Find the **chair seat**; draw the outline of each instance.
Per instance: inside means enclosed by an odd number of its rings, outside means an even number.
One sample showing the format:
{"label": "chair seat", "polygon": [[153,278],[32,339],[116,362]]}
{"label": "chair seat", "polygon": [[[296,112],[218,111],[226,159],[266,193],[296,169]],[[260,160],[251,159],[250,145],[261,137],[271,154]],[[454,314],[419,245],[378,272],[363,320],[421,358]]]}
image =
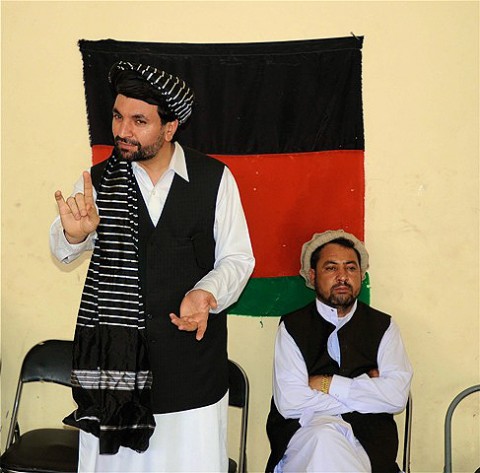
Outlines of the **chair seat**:
{"label": "chair seat", "polygon": [[230,458],[229,459],[228,473],[236,473],[237,471],[237,462]]}
{"label": "chair seat", "polygon": [[0,464],[3,471],[14,471],[42,473],[73,473],[77,472],[78,460],[78,446],[79,438],[78,431],[67,429],[37,429],[25,433],[5,451],[0,460]]}

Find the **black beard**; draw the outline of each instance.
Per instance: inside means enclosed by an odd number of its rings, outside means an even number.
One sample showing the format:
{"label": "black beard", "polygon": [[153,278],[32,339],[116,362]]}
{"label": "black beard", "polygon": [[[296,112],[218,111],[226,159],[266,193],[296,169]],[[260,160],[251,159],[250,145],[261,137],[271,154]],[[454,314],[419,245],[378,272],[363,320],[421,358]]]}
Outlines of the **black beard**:
{"label": "black beard", "polygon": [[341,308],[342,309],[347,309],[354,304],[356,298],[351,295],[335,295],[331,294],[327,299],[325,299],[317,293],[317,295],[321,301],[330,306],[337,309]]}
{"label": "black beard", "polygon": [[[127,160],[131,162],[136,161],[147,161],[155,157],[159,149],[157,144],[152,145],[144,147],[138,142],[133,140],[122,139],[116,136],[114,140],[114,152],[116,156],[122,159]],[[137,150],[132,153],[125,153],[119,148],[118,144],[123,142],[137,146]]]}
{"label": "black beard", "polygon": [[[319,300],[331,307],[338,309],[340,308],[344,310],[349,309],[354,303],[359,293],[355,294],[354,295],[353,290],[351,294],[336,294],[333,292],[334,286],[331,290],[329,294],[325,294],[321,292],[316,282],[315,283],[315,291],[317,296]],[[353,289],[349,283],[343,284],[351,289]]]}
{"label": "black beard", "polygon": [[118,148],[117,143],[114,146],[114,152],[116,156],[124,160],[132,161],[146,161],[153,158],[156,155],[148,154],[146,153],[146,149],[142,149],[140,146],[135,152],[126,154]]}

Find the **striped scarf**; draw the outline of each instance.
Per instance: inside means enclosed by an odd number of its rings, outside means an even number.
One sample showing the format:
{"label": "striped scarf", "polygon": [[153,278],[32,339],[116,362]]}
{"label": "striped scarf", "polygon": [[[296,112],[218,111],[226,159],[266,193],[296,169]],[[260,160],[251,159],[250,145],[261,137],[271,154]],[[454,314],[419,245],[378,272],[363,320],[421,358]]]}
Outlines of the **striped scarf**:
{"label": "striped scarf", "polygon": [[139,452],[145,451],[156,424],[150,406],[150,391],[152,383],[145,338],[145,316],[140,287],[138,263],[138,208],[137,195],[131,163],[117,158],[112,154],[108,161],[99,186],[96,203],[101,217],[97,232],[98,236],[88,270],[77,321],[74,344],[72,378],[73,396],[79,408],[63,421],[99,437],[100,453],[116,453],[121,445]]}

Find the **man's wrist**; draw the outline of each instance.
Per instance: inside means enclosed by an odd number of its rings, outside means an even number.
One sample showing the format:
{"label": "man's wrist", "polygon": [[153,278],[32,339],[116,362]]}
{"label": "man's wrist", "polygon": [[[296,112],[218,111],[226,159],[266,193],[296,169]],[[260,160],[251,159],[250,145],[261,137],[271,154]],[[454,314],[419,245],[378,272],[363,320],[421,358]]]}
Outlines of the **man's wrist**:
{"label": "man's wrist", "polygon": [[88,235],[87,233],[83,238],[77,238],[70,235],[64,230],[64,234],[65,238],[69,244],[74,245],[82,243],[87,239]]}
{"label": "man's wrist", "polygon": [[321,380],[320,381],[320,391],[328,395],[330,386],[332,380],[332,376],[322,376]]}

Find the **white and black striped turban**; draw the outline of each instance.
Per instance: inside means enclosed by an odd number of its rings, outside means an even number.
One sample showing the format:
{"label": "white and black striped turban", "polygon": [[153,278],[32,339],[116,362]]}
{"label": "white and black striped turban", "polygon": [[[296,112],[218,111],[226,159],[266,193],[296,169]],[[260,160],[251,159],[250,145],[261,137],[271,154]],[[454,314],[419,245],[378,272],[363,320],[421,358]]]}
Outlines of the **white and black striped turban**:
{"label": "white and black striped turban", "polygon": [[192,90],[183,80],[164,71],[148,65],[132,63],[125,61],[119,61],[112,66],[109,73],[109,81],[114,86],[120,72],[125,71],[131,71],[137,73],[139,77],[143,78],[155,91],[159,93],[168,109],[178,120],[181,125],[188,119],[192,112],[192,108],[194,100],[194,94]]}

